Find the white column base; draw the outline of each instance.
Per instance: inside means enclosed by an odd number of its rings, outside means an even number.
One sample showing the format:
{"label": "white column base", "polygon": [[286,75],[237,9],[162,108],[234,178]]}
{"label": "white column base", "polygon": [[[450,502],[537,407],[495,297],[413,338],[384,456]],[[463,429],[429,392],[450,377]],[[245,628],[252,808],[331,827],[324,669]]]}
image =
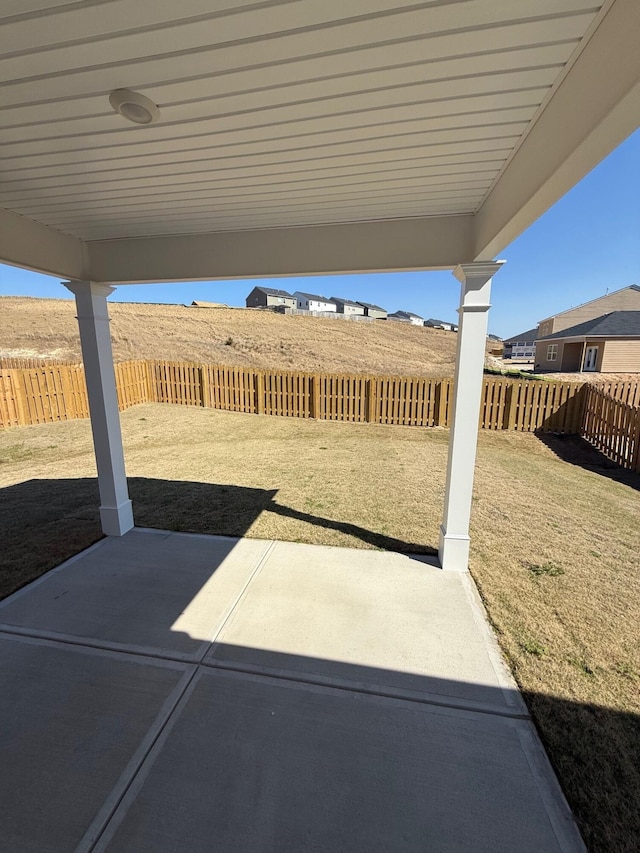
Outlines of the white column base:
{"label": "white column base", "polygon": [[134,527],[134,523],[131,500],[128,500],[115,507],[100,506],[100,516],[103,532],[108,536],[121,536]]}
{"label": "white column base", "polygon": [[467,572],[468,568],[470,545],[470,535],[464,535],[448,534],[442,525],[440,527],[440,534],[438,556],[442,569],[449,571]]}

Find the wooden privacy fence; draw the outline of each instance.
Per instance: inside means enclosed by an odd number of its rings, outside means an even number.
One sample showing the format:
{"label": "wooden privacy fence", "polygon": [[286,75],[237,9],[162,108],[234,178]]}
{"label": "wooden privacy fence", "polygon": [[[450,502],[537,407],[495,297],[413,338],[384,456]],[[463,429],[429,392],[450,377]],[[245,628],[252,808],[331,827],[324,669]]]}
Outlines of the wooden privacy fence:
{"label": "wooden privacy fence", "polygon": [[631,405],[609,395],[600,387],[588,386],[585,395],[585,408],[581,433],[585,439],[610,459],[625,468],[640,472],[640,407]]}
{"label": "wooden privacy fence", "polygon": [[[422,426],[449,426],[451,419],[452,380],[405,377],[381,377],[334,374],[313,374],[158,361],[136,361],[115,364],[117,392],[120,411],[147,401],[198,406],[239,412],[329,420]],[[484,429],[541,432],[580,433],[585,405],[586,386],[575,383],[560,383],[485,377],[479,427]],[[45,364],[21,369],[0,367],[0,427],[36,424],[88,417],[88,405],[83,367],[77,365],[61,364]]]}

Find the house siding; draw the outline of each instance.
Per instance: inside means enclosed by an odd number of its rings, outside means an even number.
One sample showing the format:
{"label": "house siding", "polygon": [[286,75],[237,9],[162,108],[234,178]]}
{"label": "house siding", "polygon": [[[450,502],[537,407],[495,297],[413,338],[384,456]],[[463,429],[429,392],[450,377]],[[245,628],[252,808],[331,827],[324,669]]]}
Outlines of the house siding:
{"label": "house siding", "polygon": [[561,313],[553,317],[544,319],[538,326],[538,337],[543,337],[550,334],[555,333],[611,312],[621,310],[640,310],[640,291],[632,288],[625,288],[592,301]]}
{"label": "house siding", "polygon": [[544,337],[549,335],[554,332],[554,318],[550,318],[552,319],[545,320],[540,323],[538,327],[538,337]]}
{"label": "house siding", "polygon": [[247,308],[254,307],[269,307],[281,305],[285,305],[291,307],[296,307],[296,299],[292,296],[288,297],[280,296],[276,294],[268,294],[257,288],[254,288],[245,300]]}
{"label": "house siding", "polygon": [[[535,368],[547,371],[554,371],[558,372],[562,370],[562,363],[564,351],[564,341],[560,340],[554,340],[552,341],[541,341],[536,343],[535,352]],[[556,359],[551,361],[547,359],[548,348],[550,344],[557,345],[557,355]]]}
{"label": "house siding", "polygon": [[606,341],[603,348],[603,353],[601,359],[601,371],[607,373],[625,373],[636,372],[640,373],[640,340],[636,339],[624,340]]}
{"label": "house siding", "polygon": [[349,305],[342,303],[337,303],[337,309],[338,313],[342,313],[346,315],[357,315],[364,316],[365,312],[364,308],[357,306]]}

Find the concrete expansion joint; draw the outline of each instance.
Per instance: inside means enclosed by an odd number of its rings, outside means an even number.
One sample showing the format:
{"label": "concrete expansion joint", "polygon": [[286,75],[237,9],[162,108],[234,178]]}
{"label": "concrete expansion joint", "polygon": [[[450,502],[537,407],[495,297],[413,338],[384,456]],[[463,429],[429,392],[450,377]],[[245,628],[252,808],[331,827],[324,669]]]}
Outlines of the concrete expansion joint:
{"label": "concrete expansion joint", "polygon": [[439,699],[432,696],[423,696],[405,691],[396,691],[380,688],[358,686],[319,677],[278,673],[249,666],[242,666],[213,659],[202,664],[203,668],[256,676],[266,679],[287,682],[291,684],[308,685],[356,694],[432,707],[504,717],[511,719],[530,721],[531,717],[528,713],[472,701]]}

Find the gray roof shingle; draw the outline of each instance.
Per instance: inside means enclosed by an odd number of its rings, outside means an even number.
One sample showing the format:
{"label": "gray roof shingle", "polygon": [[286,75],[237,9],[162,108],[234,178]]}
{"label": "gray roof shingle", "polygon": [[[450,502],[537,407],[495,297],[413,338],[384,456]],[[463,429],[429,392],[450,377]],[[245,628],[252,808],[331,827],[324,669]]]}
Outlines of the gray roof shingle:
{"label": "gray roof shingle", "polygon": [[383,308],[377,305],[360,301],[358,301],[357,304],[364,307],[368,309],[372,309],[385,312],[386,314],[386,309]]}
{"label": "gray roof shingle", "polygon": [[313,294],[301,291],[296,291],[296,295],[297,294],[311,300],[324,302],[328,303],[332,303],[333,299],[320,295]]}
{"label": "gray roof shingle", "polygon": [[593,336],[598,337],[627,337],[640,336],[640,310],[636,311],[615,311],[584,322],[539,339],[540,340],[550,340],[571,337]]}
{"label": "gray roof shingle", "polygon": [[273,295],[283,297],[293,298],[292,294],[283,290],[260,286],[256,286],[254,289],[258,290],[268,295]]}
{"label": "gray roof shingle", "polygon": [[504,340],[504,343],[510,344],[514,344],[520,342],[531,342],[537,340],[537,327],[529,330]]}

